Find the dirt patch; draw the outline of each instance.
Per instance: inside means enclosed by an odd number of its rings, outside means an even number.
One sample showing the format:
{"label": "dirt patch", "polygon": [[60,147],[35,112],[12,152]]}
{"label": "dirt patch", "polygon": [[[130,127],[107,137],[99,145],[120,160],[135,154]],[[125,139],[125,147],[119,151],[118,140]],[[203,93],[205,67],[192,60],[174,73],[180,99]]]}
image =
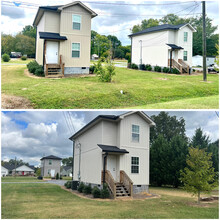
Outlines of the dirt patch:
{"label": "dirt patch", "polygon": [[166,78],[157,78],[160,80],[169,80]]}
{"label": "dirt patch", "polygon": [[22,97],[9,95],[3,94],[1,96],[1,105],[2,109],[33,109],[33,107],[30,102],[30,101]]}
{"label": "dirt patch", "polygon": [[24,71],[24,75],[32,78],[42,79],[46,79],[43,77],[36,76],[29,72],[28,69],[25,69]]}
{"label": "dirt patch", "polygon": [[197,207],[209,208],[213,206],[213,204],[217,204],[219,202],[216,200],[211,200],[213,201],[206,202],[200,201],[200,204],[199,204],[196,202],[192,202],[186,203],[190,206]]}

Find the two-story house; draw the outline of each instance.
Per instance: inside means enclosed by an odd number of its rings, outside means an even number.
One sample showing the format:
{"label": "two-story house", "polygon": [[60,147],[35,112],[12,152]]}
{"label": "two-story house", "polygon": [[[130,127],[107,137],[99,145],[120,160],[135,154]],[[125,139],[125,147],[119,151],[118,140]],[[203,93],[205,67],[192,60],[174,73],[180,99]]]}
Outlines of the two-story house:
{"label": "two-story house", "polygon": [[189,24],[172,25],[168,24],[163,24],[165,25],[154,26],[128,36],[131,38],[131,48],[132,52],[131,57],[131,62],[138,65],[143,64],[149,64],[153,66],[169,67],[176,68],[182,73],[189,73],[189,70],[192,66],[192,61],[193,39],[193,34],[196,30]]}
{"label": "two-story house", "polygon": [[47,76],[59,72],[66,76],[73,74],[89,74],[90,58],[91,30],[91,19],[97,15],[96,13],[79,1],[76,1],[65,5],[49,6],[40,6],[35,17],[33,24],[36,28],[36,60],[39,64],[44,66],[45,74]]}
{"label": "two-story house", "polygon": [[40,159],[41,161],[41,176],[46,177],[50,177],[54,178],[57,174],[57,172],[60,176],[61,162],[62,158],[52,155],[48,155],[50,156],[46,156]]}
{"label": "two-story house", "polygon": [[110,190],[114,198],[117,196],[132,196],[133,193],[148,191],[149,181],[149,141],[150,127],[156,124],[145,114],[145,113],[137,111],[138,112],[129,112],[118,116],[112,115],[100,115],[93,120],[69,138],[74,142],[74,152],[73,179],[77,181],[81,181],[99,186],[104,182],[108,184]]}

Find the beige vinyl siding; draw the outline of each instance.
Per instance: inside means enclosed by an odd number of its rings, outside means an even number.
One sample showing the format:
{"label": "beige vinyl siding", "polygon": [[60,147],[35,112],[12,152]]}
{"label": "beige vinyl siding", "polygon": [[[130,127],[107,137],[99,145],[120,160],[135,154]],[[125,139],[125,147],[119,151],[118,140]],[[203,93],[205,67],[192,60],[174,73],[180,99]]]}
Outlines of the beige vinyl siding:
{"label": "beige vinyl siding", "polygon": [[37,37],[36,52],[36,61],[41,65],[43,65],[43,54],[44,40],[42,39],[40,39],[39,34],[39,32],[44,32],[45,30],[45,15],[43,15],[38,25],[37,26]]}
{"label": "beige vinyl siding", "polygon": [[116,123],[111,122],[107,121],[103,121],[103,142],[101,142],[105,145],[109,145],[116,146],[118,145],[117,140],[117,133],[118,129],[117,129],[118,127]]}
{"label": "beige vinyl siding", "polygon": [[[68,40],[60,42],[60,53],[63,57],[63,62],[65,63],[65,67],[89,67],[90,65],[90,61],[91,27],[91,14],[84,9],[80,6],[79,5],[75,5],[64,9],[61,13],[60,18],[60,35],[62,36],[66,36]],[[81,15],[81,26],[80,30],[73,30],[72,23],[72,14]],[[72,58],[72,43],[80,43],[80,58]]]}
{"label": "beige vinyl siding", "polygon": [[[86,183],[101,184],[101,180],[102,160],[102,152],[100,148],[99,148],[97,144],[101,144],[102,142],[102,132],[103,126],[102,121],[91,128],[81,135],[74,141],[76,141],[76,145],[79,143],[81,144],[81,180],[82,181]],[[78,180],[79,162],[79,149],[75,146],[74,167],[74,180]]]}
{"label": "beige vinyl siding", "polygon": [[47,11],[43,14],[45,14],[45,32],[59,33],[60,31],[60,13],[50,12]]}

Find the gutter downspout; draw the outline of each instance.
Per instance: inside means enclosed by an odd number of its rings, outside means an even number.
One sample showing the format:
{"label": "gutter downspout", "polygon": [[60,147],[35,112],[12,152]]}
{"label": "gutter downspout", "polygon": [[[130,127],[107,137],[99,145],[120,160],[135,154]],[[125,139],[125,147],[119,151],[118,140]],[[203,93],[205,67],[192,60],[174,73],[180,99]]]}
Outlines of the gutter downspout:
{"label": "gutter downspout", "polygon": [[170,55],[170,72],[172,68],[172,52],[173,50],[171,48]]}
{"label": "gutter downspout", "polygon": [[73,141],[73,152],[72,165],[72,181],[74,181],[74,155],[75,151],[74,153],[75,149],[75,140],[71,140]]}
{"label": "gutter downspout", "polygon": [[78,179],[80,183],[81,177],[80,167],[81,163],[81,144],[80,143],[78,144],[79,150],[79,166]]}
{"label": "gutter downspout", "polygon": [[37,48],[37,27],[36,25],[36,30],[35,43],[35,59],[36,61]]}
{"label": "gutter downspout", "polygon": [[108,153],[106,152],[104,156],[103,170],[103,186],[105,182],[105,176],[106,168],[106,164]]}

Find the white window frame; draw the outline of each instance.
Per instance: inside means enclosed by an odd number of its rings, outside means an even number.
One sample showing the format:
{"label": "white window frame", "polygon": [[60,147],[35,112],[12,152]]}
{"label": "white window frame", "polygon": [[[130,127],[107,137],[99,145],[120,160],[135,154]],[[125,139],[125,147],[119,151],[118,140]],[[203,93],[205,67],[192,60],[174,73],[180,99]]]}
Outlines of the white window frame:
{"label": "white window frame", "polygon": [[[133,143],[139,143],[140,141],[140,126],[135,124],[132,124],[131,129],[131,139]],[[138,135],[138,141],[135,141],[133,138],[133,134]],[[138,128],[138,132],[134,132],[133,130],[133,126],[137,126]]]}
{"label": "white window frame", "polygon": [[[139,157],[135,156],[137,157],[132,156],[131,159],[131,172],[133,174],[139,174],[140,170],[139,168],[140,166],[140,161]],[[133,170],[132,168],[136,167],[137,167],[137,171],[139,172],[133,172]],[[133,158],[137,159],[137,163],[133,163]]]}
{"label": "white window frame", "polygon": [[[188,51],[183,51],[183,61],[187,61],[188,59]],[[186,52],[186,55],[185,54]],[[186,60],[185,58],[186,57]]]}
{"label": "white window frame", "polygon": [[[82,16],[78,14],[72,14],[72,30],[80,31],[82,27]],[[73,17],[75,16],[79,16],[80,18],[80,23],[77,24],[80,24],[80,28],[78,29],[74,29],[73,26],[73,22],[74,24]],[[76,21],[75,23],[77,23]]]}
{"label": "white window frame", "polygon": [[52,160],[50,158],[48,164],[51,165],[52,165]]}
{"label": "white window frame", "polygon": [[[188,32],[184,32],[184,42],[188,42]],[[186,33],[186,37],[185,35]]]}
{"label": "white window frame", "polygon": [[[71,58],[78,59],[81,57],[81,43],[79,42],[71,42]],[[79,50],[79,57],[73,57],[72,54],[72,50],[73,52],[72,45],[74,44],[79,44],[80,45]]]}

